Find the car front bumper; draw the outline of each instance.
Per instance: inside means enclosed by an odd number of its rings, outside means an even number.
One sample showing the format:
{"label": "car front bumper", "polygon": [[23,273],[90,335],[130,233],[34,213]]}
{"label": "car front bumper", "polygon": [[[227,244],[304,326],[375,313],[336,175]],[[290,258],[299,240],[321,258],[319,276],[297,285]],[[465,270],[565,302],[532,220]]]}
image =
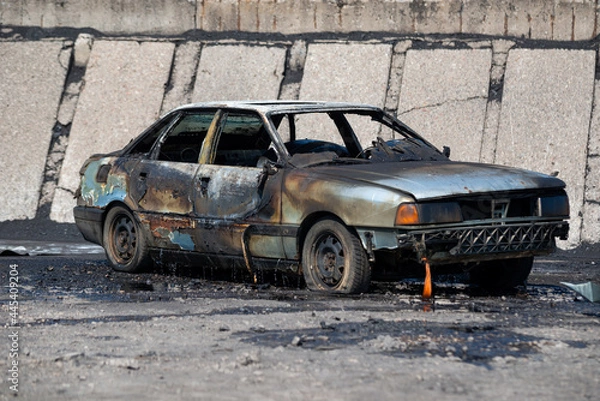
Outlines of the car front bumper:
{"label": "car front bumper", "polygon": [[524,222],[484,224],[469,226],[455,226],[424,228],[416,228],[408,230],[357,230],[368,253],[379,250],[395,250],[405,253],[412,254],[413,259],[420,261],[426,258],[431,264],[446,264],[464,262],[475,262],[489,260],[520,257],[546,255],[556,250],[556,238],[568,239],[569,224],[565,221],[535,222]]}

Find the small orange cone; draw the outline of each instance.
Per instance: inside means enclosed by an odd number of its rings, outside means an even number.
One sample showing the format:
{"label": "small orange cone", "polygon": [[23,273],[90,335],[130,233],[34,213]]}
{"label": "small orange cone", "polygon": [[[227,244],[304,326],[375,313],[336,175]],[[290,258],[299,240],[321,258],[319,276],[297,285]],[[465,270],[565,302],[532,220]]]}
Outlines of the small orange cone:
{"label": "small orange cone", "polygon": [[423,293],[423,298],[426,299],[431,299],[432,295],[432,283],[431,278],[430,265],[427,259],[425,258],[424,257],[425,267],[425,279]]}

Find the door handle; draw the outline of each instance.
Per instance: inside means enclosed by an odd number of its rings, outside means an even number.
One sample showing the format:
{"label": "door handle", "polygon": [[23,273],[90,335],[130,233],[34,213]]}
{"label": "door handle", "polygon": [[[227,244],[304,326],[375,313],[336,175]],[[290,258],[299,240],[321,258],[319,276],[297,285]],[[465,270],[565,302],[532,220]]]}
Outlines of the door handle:
{"label": "door handle", "polygon": [[202,196],[206,197],[208,194],[208,186],[211,178],[209,177],[200,177],[199,182],[200,180],[200,191]]}

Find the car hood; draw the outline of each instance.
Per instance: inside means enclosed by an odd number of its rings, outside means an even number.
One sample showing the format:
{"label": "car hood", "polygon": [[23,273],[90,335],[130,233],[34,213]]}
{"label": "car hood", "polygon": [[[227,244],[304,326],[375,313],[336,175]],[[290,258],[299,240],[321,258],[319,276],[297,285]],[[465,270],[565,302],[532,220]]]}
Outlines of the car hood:
{"label": "car hood", "polygon": [[321,173],[344,179],[370,183],[411,194],[417,200],[426,200],[450,197],[460,195],[469,195],[493,192],[501,192],[550,188],[564,188],[564,182],[557,178],[543,174],[526,170],[495,165],[475,163],[457,162],[391,162],[384,163],[326,166],[312,167]]}

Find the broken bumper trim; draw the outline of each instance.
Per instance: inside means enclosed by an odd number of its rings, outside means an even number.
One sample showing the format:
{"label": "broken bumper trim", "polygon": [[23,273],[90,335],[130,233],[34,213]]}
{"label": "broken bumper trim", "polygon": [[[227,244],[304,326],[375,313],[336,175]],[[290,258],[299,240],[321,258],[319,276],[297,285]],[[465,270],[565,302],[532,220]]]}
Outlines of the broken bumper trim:
{"label": "broken bumper trim", "polygon": [[86,240],[98,244],[102,245],[102,236],[104,209],[93,208],[82,206],[77,206],[73,208],[73,213],[76,225]]}
{"label": "broken bumper trim", "polygon": [[561,221],[559,222],[543,222],[470,227],[441,229],[411,232],[399,238],[399,246],[405,248],[408,242],[418,254],[419,258],[426,257],[432,262],[441,263],[446,263],[462,261],[476,261],[497,258],[542,255],[555,251],[555,238],[567,239],[569,226],[567,222]]}

